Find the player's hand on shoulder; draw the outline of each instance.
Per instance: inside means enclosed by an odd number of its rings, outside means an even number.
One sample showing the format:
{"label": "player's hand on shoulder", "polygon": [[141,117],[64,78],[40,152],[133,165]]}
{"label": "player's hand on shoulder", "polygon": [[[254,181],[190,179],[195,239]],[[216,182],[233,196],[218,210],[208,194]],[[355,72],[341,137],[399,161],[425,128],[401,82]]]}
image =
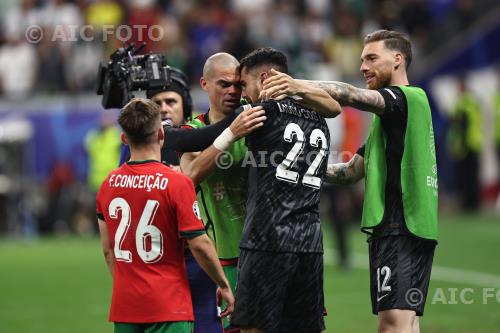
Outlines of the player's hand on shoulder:
{"label": "player's hand on shoulder", "polygon": [[234,305],[235,301],[234,296],[232,292],[230,287],[229,286],[224,288],[220,287],[217,288],[217,304],[219,307],[222,303],[223,299],[226,303],[226,308],[222,310],[220,316],[223,318],[233,313],[234,309]]}
{"label": "player's hand on shoulder", "polygon": [[256,106],[254,107],[247,107],[244,111],[239,114],[229,127],[234,136],[238,139],[247,135],[256,129],[263,126],[265,120],[267,119],[265,115],[265,111],[262,106]]}
{"label": "player's hand on shoulder", "polygon": [[304,89],[304,85],[297,81],[287,74],[278,71],[274,69],[271,69],[271,74],[268,78],[264,80],[263,85],[263,89],[260,93],[259,98],[262,101],[266,101],[272,99],[276,100],[280,100],[286,97],[296,96],[300,96],[301,91]]}

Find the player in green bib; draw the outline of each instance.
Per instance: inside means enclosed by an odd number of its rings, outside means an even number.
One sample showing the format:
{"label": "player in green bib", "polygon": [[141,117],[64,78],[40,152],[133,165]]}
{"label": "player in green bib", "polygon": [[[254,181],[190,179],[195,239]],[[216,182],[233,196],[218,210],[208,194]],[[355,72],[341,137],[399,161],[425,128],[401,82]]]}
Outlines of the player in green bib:
{"label": "player in green bib", "polygon": [[[212,239],[215,245],[220,259],[227,263],[238,258],[239,254],[239,242],[245,215],[245,206],[247,187],[247,168],[241,166],[247,150],[244,139],[239,139],[232,144],[226,152],[226,154],[219,154],[215,163],[221,166],[217,167],[199,183],[198,190],[198,198],[202,204],[200,208],[200,212],[210,238]],[[200,128],[210,124],[210,114],[215,111],[210,111],[197,117],[186,125],[195,128]]]}
{"label": "player in green bib", "polygon": [[[185,153],[181,158],[181,168],[183,173],[190,177],[197,186],[197,194],[200,205],[200,212],[209,236],[214,243],[223,268],[233,290],[235,290],[237,275],[237,263],[240,251],[239,246],[246,212],[245,208],[246,200],[248,171],[242,162],[247,152],[247,148],[242,137],[250,132],[237,130],[233,123],[221,136],[231,133],[226,141],[227,145],[223,147],[217,144],[218,140],[211,146],[202,152],[194,153]],[[200,80],[201,86],[208,93],[210,107],[208,112],[197,117],[187,124],[187,128],[199,128],[219,122],[235,111],[240,105],[241,88],[240,84],[239,63],[234,57],[226,53],[217,53],[207,59],[203,71],[203,76]],[[260,127],[265,119],[264,112],[260,106],[243,112],[249,112],[248,117],[241,117],[256,126],[250,126],[250,130]],[[225,332],[234,332],[227,318],[224,322]]]}
{"label": "player in green bib", "polygon": [[264,90],[261,95],[265,98],[279,98],[296,95],[303,97],[306,102],[314,97],[301,94],[307,84],[322,88],[342,105],[351,106],[374,114],[369,136],[366,143],[349,162],[329,165],[327,172],[327,181],[338,184],[351,184],[365,177],[365,196],[361,229],[369,235],[370,275],[372,310],[379,318],[379,332],[419,332],[419,316],[423,315],[437,237],[438,211],[438,186],[433,127],[428,99],[423,89],[409,85],[406,71],[412,60],[411,42],[406,35],[395,31],[380,30],[365,36],[360,69],[366,81],[368,89],[360,89],[341,82],[307,81],[295,80],[280,72],[264,82]]}

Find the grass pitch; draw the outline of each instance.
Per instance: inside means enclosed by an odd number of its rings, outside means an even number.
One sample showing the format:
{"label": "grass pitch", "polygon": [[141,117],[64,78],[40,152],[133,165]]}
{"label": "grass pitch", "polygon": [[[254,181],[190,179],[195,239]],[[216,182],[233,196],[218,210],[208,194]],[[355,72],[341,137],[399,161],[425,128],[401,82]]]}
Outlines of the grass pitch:
{"label": "grass pitch", "polygon": [[[113,332],[113,326],[107,321],[111,292],[111,279],[105,265],[98,238],[85,239],[71,237],[67,238],[44,238],[30,242],[21,240],[0,239],[0,333],[82,333]],[[471,216],[441,218],[439,244],[436,250],[433,273],[424,317],[421,322],[421,332],[485,333],[500,332],[500,221],[499,217]],[[368,281],[368,266],[366,238],[354,225],[349,238],[353,256],[353,268],[345,273],[335,266],[334,244],[326,227],[325,234],[325,294],[328,312],[326,333],[376,332],[377,318],[371,314]]]}

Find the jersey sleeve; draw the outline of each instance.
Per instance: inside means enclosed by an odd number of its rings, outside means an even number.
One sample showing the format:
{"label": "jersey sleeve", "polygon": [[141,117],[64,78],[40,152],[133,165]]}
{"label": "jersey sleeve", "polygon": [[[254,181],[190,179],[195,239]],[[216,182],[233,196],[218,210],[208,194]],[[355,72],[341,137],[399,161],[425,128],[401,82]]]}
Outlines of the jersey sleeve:
{"label": "jersey sleeve", "polygon": [[[275,101],[267,101],[260,103],[250,104],[251,107],[262,106],[265,112],[266,118],[262,127],[256,129],[250,133],[245,137],[245,143],[249,150],[258,150],[260,146],[264,140],[262,134],[266,132],[266,128],[273,122],[270,118],[273,116],[274,109],[272,108],[275,107],[276,103]],[[235,111],[239,114],[245,110],[241,107]]]}
{"label": "jersey sleeve", "polygon": [[222,133],[225,128],[229,127],[238,114],[232,113],[218,123],[199,128],[195,128],[189,124],[183,125],[179,128],[165,128],[165,138],[164,147],[175,150],[179,153],[186,152],[192,152],[201,151],[209,147],[218,136]]}
{"label": "jersey sleeve", "polygon": [[380,116],[383,118],[389,118],[387,117],[396,118],[400,118],[405,117],[407,112],[406,101],[405,97],[402,91],[397,87],[387,87],[389,88],[384,88],[377,91],[383,96],[385,102],[385,106],[384,113]]}
{"label": "jersey sleeve", "polygon": [[184,175],[179,175],[179,177],[174,184],[170,187],[170,193],[171,201],[174,205],[176,217],[178,225],[179,236],[182,238],[192,238],[205,233],[205,229],[201,219],[200,211],[198,205],[192,181]]}

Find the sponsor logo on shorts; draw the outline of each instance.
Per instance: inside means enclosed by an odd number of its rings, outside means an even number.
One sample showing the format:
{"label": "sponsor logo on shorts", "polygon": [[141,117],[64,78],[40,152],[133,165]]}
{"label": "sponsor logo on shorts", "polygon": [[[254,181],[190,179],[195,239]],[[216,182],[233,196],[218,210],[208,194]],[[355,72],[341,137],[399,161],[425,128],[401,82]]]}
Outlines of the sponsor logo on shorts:
{"label": "sponsor logo on shorts", "polygon": [[378,295],[377,297],[377,302],[379,302],[385,297],[389,295],[389,293],[385,294],[379,297]]}

